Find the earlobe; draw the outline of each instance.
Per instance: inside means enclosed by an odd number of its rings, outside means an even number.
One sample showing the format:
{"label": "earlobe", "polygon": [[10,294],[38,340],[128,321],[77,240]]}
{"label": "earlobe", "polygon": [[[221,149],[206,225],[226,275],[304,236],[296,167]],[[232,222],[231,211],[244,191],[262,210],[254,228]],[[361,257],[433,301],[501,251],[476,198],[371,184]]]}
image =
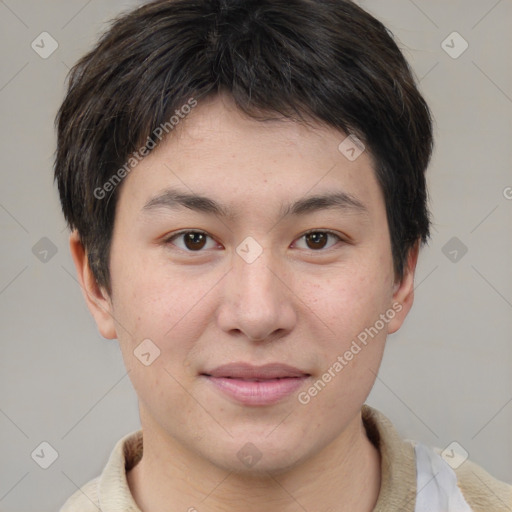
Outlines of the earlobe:
{"label": "earlobe", "polygon": [[400,328],[412,306],[414,299],[414,276],[418,258],[420,242],[418,241],[409,251],[402,279],[394,285],[393,292],[393,308],[397,313],[393,319],[388,323],[388,334],[396,332]]}
{"label": "earlobe", "polygon": [[90,268],[86,252],[76,230],[71,233],[69,241],[71,254],[76,268],[78,281],[81,287],[87,305],[96,322],[99,332],[104,338],[113,339],[117,338],[111,300],[108,294],[98,284]]}

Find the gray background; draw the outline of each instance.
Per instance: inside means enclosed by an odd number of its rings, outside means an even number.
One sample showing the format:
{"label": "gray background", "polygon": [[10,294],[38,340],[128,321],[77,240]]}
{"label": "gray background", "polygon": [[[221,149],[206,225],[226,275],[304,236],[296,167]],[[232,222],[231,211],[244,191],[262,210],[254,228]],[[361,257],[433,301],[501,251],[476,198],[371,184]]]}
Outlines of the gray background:
{"label": "gray background", "polygon": [[[403,436],[442,448],[455,440],[468,451],[471,459],[502,480],[512,482],[512,187],[511,159],[512,73],[510,68],[512,1],[371,0],[359,2],[378,17],[394,32],[414,69],[435,116],[437,145],[429,175],[434,227],[432,241],[421,253],[416,286],[416,304],[401,331],[389,338],[383,366],[368,402],[388,415]],[[117,0],[0,1],[1,66],[0,71],[1,155],[0,220],[2,251],[0,274],[1,345],[0,368],[0,512],[55,511],[74,490],[100,472],[116,440],[139,426],[136,398],[125,371],[116,342],[102,340],[86,308],[68,250],[66,230],[51,175],[55,137],[53,119],[64,93],[64,80],[70,66],[89,48],[110,17],[140,2]],[[43,440],[51,444],[60,456],[44,471],[30,456]],[[45,30],[58,42],[58,49],[44,60],[30,45]],[[456,30],[470,45],[460,57],[452,57],[464,47],[459,36],[448,38],[444,50],[441,43]]]}

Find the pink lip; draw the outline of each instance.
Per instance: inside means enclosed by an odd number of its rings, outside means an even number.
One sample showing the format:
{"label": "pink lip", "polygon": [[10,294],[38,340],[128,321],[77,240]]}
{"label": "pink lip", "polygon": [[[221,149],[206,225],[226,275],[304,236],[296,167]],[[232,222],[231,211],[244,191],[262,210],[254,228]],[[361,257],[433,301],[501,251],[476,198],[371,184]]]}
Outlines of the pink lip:
{"label": "pink lip", "polygon": [[202,373],[206,378],[221,391],[238,402],[247,405],[269,405],[277,402],[297,390],[310,375],[294,367],[277,363],[260,366],[255,366],[245,363],[230,363]]}

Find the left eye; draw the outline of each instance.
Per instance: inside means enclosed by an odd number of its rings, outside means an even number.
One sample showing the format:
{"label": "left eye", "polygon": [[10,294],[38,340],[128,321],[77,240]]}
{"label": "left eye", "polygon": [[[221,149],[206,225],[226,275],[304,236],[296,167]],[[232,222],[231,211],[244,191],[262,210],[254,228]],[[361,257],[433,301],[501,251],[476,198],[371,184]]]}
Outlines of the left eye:
{"label": "left eye", "polygon": [[[204,248],[207,244],[206,241],[209,237],[213,242],[212,247],[205,247],[210,248],[215,247],[215,242],[210,236],[203,232],[197,231],[187,231],[185,232],[177,233],[167,240],[167,243],[172,243],[182,249],[193,252],[197,252]],[[178,244],[174,244],[174,239],[183,239],[184,247]]]}
{"label": "left eye", "polygon": [[[309,246],[305,249],[321,250],[326,248],[327,241],[329,237],[335,238],[339,241],[342,241],[341,237],[335,233],[330,231],[311,231],[301,236],[298,240],[304,239]],[[331,247],[336,244],[331,244],[327,249]]]}

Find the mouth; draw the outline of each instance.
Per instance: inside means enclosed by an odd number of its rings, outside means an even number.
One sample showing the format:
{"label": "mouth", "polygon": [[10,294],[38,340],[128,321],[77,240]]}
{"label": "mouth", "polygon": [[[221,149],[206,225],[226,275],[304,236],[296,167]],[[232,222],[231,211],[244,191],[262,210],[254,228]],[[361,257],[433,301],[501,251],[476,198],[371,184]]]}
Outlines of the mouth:
{"label": "mouth", "polygon": [[257,406],[269,405],[279,402],[301,387],[311,374],[285,364],[275,363],[259,366],[255,366],[245,363],[232,363],[227,365],[223,365],[200,374],[205,378],[215,387],[215,389],[239,404]]}

